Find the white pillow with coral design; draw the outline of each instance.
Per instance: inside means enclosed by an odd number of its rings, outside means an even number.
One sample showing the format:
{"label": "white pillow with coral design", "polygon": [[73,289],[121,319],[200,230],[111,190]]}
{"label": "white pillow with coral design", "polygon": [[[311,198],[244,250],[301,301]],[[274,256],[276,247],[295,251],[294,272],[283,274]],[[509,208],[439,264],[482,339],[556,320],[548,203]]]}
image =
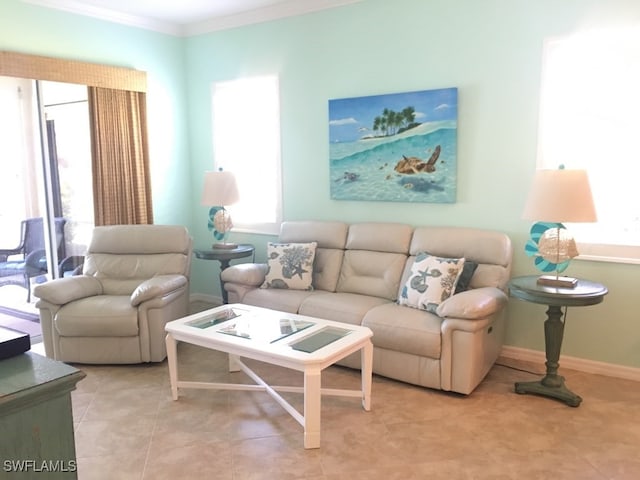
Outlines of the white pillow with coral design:
{"label": "white pillow with coral design", "polygon": [[301,290],[313,290],[312,282],[313,278],[313,266],[317,242],[303,243],[277,243],[269,242],[267,250],[268,265],[268,269],[265,280],[260,288],[271,288]]}

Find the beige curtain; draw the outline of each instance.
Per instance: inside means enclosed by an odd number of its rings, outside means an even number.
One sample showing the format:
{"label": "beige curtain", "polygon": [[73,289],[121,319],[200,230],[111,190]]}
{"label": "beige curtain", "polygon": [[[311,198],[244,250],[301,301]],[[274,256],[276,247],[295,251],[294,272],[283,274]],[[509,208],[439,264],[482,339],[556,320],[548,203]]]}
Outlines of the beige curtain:
{"label": "beige curtain", "polygon": [[93,184],[95,225],[136,224],[153,224],[151,191],[148,158],[148,144],[146,128],[146,93],[105,88],[89,87],[89,106],[92,142]]}

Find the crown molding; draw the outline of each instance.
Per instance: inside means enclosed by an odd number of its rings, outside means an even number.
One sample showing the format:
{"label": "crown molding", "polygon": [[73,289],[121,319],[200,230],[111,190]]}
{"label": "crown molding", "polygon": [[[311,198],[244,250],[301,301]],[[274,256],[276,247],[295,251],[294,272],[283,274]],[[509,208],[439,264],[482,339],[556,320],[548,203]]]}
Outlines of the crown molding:
{"label": "crown molding", "polygon": [[147,17],[129,14],[88,4],[78,0],[22,0],[23,2],[43,7],[91,17],[106,21],[154,31],[175,36],[187,36],[198,35],[218,31],[300,15],[361,2],[365,0],[292,0],[238,14],[208,19],[202,21],[185,24],[174,22],[167,22]]}
{"label": "crown molding", "polygon": [[159,21],[159,20],[128,14],[87,4],[80,1],[70,0],[22,0],[23,2],[42,7],[54,9],[76,14],[95,18],[106,21],[159,32],[176,36],[181,36],[183,30],[181,25],[175,23]]}
{"label": "crown molding", "polygon": [[184,26],[184,36],[190,36],[197,35],[235,28],[248,25],[271,21],[283,18],[292,17],[362,2],[364,0],[291,0],[291,1],[279,3],[271,6],[265,7],[234,15],[213,18],[199,22],[195,22]]}

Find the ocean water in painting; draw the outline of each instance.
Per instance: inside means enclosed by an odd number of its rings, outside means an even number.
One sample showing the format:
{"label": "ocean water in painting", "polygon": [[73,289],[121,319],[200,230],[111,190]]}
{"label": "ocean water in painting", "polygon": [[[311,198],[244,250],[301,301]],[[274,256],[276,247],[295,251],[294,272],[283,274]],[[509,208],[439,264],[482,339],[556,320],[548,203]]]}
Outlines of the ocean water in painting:
{"label": "ocean water in painting", "polygon": [[[457,169],[457,89],[446,89],[415,93],[330,101],[330,114],[334,120],[330,122],[331,137],[330,150],[330,183],[331,199],[342,200],[446,203],[453,203],[456,199]],[[401,129],[400,133],[382,134],[380,127],[374,132],[368,127],[374,125],[375,112],[392,111],[395,106],[400,111],[408,105],[415,111],[409,126]]]}
{"label": "ocean water in painting", "polygon": [[[332,144],[330,148],[331,162],[331,198],[341,200],[358,200],[381,201],[449,203],[456,202],[456,150],[457,138],[455,125],[444,121],[442,125],[424,124],[417,127],[402,138],[369,139],[346,143]],[[441,150],[433,172],[399,173],[393,169],[404,158],[416,157],[426,162],[439,144]]]}

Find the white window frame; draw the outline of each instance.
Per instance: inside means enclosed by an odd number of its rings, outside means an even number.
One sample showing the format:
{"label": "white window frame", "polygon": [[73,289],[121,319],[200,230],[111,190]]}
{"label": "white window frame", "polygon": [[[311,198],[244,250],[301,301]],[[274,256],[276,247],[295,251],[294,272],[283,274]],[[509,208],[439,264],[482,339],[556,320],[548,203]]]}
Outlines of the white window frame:
{"label": "white window frame", "polygon": [[566,37],[550,39],[545,42],[543,56],[538,143],[538,168],[557,168],[561,163],[567,168],[582,168],[588,171],[599,222],[588,224],[571,224],[567,226],[574,235],[580,252],[579,259],[640,264],[640,188],[635,184],[640,176],[640,70],[640,29],[628,30],[601,30],[581,33]]}
{"label": "white window frame", "polygon": [[266,234],[278,234],[282,220],[282,189],[279,80],[278,75],[266,75],[213,83],[212,90],[213,139],[214,162],[215,168],[230,171],[236,176],[241,201],[228,207],[234,224],[233,231],[240,232]]}

